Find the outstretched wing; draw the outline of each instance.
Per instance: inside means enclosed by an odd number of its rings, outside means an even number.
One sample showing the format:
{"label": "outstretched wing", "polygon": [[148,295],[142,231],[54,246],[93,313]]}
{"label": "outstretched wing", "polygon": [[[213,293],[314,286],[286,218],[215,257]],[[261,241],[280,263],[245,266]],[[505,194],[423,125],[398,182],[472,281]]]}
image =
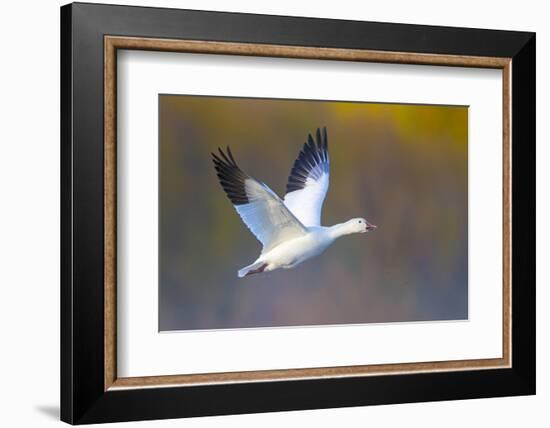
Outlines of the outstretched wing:
{"label": "outstretched wing", "polygon": [[316,130],[316,142],[310,134],[292,168],[288,181],[284,203],[305,227],[320,226],[322,206],[329,187],[329,165],[328,142],[326,128]]}
{"label": "outstretched wing", "polygon": [[219,148],[219,155],[212,153],[214,165],[221,185],[245,224],[262,244],[264,253],[286,240],[305,235],[308,231],[289,210],[278,196],[266,185],[256,180],[241,170],[236,163],[228,146],[226,154]]}

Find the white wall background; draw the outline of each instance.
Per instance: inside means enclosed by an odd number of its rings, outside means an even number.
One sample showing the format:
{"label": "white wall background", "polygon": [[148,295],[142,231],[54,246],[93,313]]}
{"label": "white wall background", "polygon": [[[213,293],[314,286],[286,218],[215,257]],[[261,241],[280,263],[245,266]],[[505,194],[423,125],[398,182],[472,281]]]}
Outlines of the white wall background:
{"label": "white wall background", "polygon": [[[58,425],[59,389],[59,43],[59,6],[64,3],[57,0],[3,2],[0,15],[0,30],[2,37],[0,77],[0,198],[0,323],[1,327],[0,362],[0,418],[2,427],[40,427]],[[548,283],[550,279],[549,248],[550,184],[549,103],[545,97],[550,95],[549,75],[550,31],[545,3],[533,0],[484,2],[467,0],[450,4],[434,0],[363,2],[349,0],[329,1],[274,0],[267,2],[240,0],[204,0],[180,1],[172,0],[120,1],[127,4],[379,21],[537,31],[537,170],[537,230],[538,396],[340,409],[144,422],[140,426],[180,427],[374,426],[440,427],[497,426],[501,428],[523,426],[548,426],[550,418],[546,409],[550,401],[550,369],[548,365],[550,350],[550,317],[545,308],[549,298]]]}

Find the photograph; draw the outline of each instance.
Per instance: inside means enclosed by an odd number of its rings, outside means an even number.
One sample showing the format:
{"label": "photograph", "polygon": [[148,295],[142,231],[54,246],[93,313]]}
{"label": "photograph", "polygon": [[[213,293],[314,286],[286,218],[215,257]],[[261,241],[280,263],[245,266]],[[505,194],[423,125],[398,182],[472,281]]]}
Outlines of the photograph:
{"label": "photograph", "polygon": [[159,331],[174,331],[459,320],[468,320],[468,106],[405,104],[327,100],[277,99],[169,94],[159,94]]}

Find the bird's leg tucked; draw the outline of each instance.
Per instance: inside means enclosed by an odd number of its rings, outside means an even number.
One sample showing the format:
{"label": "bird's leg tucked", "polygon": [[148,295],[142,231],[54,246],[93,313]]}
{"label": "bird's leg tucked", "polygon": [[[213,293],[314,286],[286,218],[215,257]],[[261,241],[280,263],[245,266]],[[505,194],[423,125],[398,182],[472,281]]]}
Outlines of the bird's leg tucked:
{"label": "bird's leg tucked", "polygon": [[264,272],[264,271],[268,265],[267,263],[263,263],[259,268],[251,270],[248,271],[245,276],[249,276],[250,275]]}

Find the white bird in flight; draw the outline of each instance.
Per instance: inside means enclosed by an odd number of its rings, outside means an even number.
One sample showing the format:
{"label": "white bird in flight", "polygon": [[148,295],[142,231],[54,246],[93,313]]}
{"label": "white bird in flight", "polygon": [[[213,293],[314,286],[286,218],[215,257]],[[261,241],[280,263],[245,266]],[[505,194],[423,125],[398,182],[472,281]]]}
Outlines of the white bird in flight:
{"label": "white bird in flight", "polygon": [[326,128],[317,129],[315,142],[310,134],[293,166],[288,181],[284,200],[280,199],[266,184],[258,181],[241,170],[235,161],[229,147],[226,154],[219,148],[219,155],[212,153],[213,161],[220,183],[242,220],[263,246],[261,253],[256,261],[238,271],[238,278],[281,268],[292,268],[308,259],[319,255],[338,238],[350,234],[367,232],[377,228],[363,218],[354,218],[346,222],[327,227],[320,225],[322,206],[329,187],[329,158]]}

